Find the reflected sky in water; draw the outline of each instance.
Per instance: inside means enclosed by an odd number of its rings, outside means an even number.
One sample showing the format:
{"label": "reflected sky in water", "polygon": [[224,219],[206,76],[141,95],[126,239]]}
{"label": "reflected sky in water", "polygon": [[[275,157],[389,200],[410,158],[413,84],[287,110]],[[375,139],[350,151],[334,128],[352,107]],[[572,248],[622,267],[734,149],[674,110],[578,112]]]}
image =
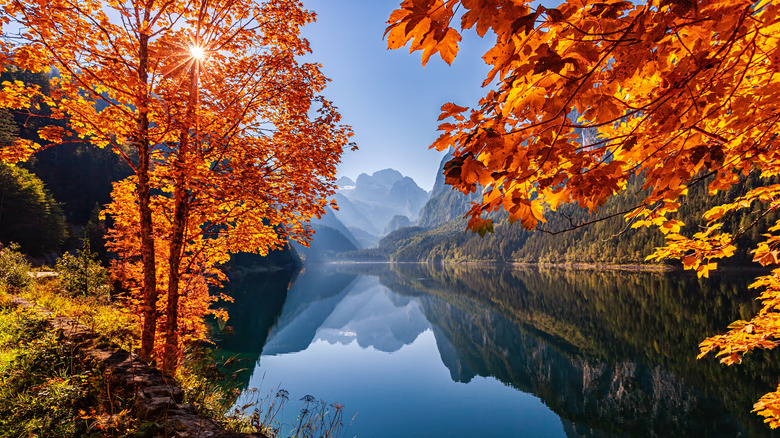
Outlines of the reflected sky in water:
{"label": "reflected sky in water", "polygon": [[728,369],[707,361],[693,361],[696,345],[704,336],[753,309],[754,301],[741,292],[748,280],[729,278],[705,284],[689,277],[644,273],[613,273],[493,269],[443,269],[419,266],[346,266],[307,270],[294,278],[275,279],[280,273],[264,274],[232,283],[237,302],[228,307],[235,333],[221,344],[227,354],[238,354],[253,362],[243,377],[243,388],[259,388],[262,394],[281,387],[291,393],[283,421],[294,422],[301,397],[308,395],[345,405],[345,424],[355,417],[344,436],[377,437],[560,437],[773,436],[749,411],[751,403],[765,390],[778,367],[771,361],[752,368]]}
{"label": "reflected sky in water", "polygon": [[274,382],[291,392],[291,399],[310,393],[326,400],[337,400],[348,408],[348,415],[357,414],[346,435],[365,437],[437,436],[446,437],[509,436],[538,436],[565,437],[559,418],[536,397],[515,390],[492,378],[477,377],[467,384],[452,382],[448,369],[441,363],[432,330],[427,329],[411,343],[391,353],[360,347],[356,340],[346,345],[316,339],[305,351],[274,356],[263,356],[250,382],[250,387]]}

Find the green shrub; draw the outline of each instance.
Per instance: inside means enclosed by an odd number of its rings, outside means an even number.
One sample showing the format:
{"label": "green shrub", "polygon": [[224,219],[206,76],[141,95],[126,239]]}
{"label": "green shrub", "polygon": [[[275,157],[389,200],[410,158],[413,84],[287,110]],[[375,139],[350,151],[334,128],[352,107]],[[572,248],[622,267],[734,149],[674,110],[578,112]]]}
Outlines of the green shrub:
{"label": "green shrub", "polygon": [[0,285],[8,287],[12,289],[21,289],[26,287],[30,284],[31,280],[29,273],[31,269],[31,265],[26,259],[24,255],[19,250],[19,245],[12,243],[4,248],[0,249]]}
{"label": "green shrub", "polygon": [[101,296],[106,297],[110,294],[109,276],[107,270],[96,260],[96,256],[90,250],[88,243],[85,242],[84,248],[77,251],[76,255],[69,253],[64,254],[58,261],[55,268],[59,275],[59,283],[62,290],[68,293],[72,296]]}

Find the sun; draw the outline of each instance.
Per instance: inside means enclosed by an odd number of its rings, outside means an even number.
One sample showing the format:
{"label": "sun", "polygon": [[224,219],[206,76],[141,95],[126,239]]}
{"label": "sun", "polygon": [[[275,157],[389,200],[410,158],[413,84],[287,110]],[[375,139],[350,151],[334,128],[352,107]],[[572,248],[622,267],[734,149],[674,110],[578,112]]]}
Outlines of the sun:
{"label": "sun", "polygon": [[205,54],[205,50],[202,46],[194,45],[190,47],[190,53],[192,57],[196,60],[200,61],[204,59],[206,52]]}

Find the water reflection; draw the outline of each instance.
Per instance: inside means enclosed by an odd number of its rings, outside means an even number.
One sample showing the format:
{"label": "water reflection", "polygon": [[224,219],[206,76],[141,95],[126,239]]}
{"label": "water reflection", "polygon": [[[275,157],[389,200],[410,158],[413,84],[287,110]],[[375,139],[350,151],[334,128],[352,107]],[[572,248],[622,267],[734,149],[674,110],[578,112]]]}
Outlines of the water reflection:
{"label": "water reflection", "polygon": [[[272,330],[263,353],[269,355],[292,353],[303,350],[317,338],[332,343],[348,344],[354,341],[363,348],[372,348],[385,352],[393,352],[414,341],[422,332],[430,327],[417,301],[393,293],[379,284],[375,277],[361,276],[356,278],[338,293],[323,299],[309,286],[301,287],[297,284],[289,291],[287,300],[290,306],[285,308],[276,327]],[[329,283],[319,271],[317,277],[319,284]]]}
{"label": "water reflection", "polygon": [[[320,270],[305,270],[286,291],[283,281],[270,281],[250,295],[282,296],[283,307],[259,308],[238,298],[230,313],[236,334],[225,345],[257,346],[254,373],[243,376],[246,386],[282,384],[286,389],[338,401],[359,412],[349,436],[566,436],[571,437],[666,436],[771,436],[771,432],[748,410],[758,396],[772,388],[780,367],[768,357],[755,357],[742,366],[726,368],[711,360],[695,361],[696,346],[705,336],[723,329],[732,320],[752,314],[756,304],[745,288],[748,279],[732,274],[704,283],[688,276],[674,274],[459,267],[431,267],[423,265],[343,265]],[[277,312],[271,330],[248,323],[272,308]]]}

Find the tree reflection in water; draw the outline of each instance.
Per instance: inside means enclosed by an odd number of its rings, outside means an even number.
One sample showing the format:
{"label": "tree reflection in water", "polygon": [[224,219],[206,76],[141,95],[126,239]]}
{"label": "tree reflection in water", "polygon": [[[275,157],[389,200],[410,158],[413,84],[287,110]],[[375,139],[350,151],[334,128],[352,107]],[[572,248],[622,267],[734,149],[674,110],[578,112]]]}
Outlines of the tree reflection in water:
{"label": "tree reflection in water", "polygon": [[[520,391],[536,395],[559,416],[567,436],[771,436],[771,431],[749,410],[757,397],[774,387],[780,366],[769,354],[755,354],[738,367],[725,367],[710,359],[695,361],[698,343],[708,335],[723,330],[729,322],[754,313],[757,305],[745,286],[751,277],[730,273],[704,281],[678,273],[668,273],[462,266],[432,266],[416,264],[378,265],[359,264],[304,270],[287,290],[284,281],[269,281],[236,300],[229,310],[236,334],[224,341],[223,348],[259,360],[260,355],[280,355],[304,350],[317,339],[348,344],[354,337],[360,347],[392,352],[413,342],[425,329],[433,332],[441,361],[454,382],[470,382],[475,376],[492,377]],[[259,296],[282,297],[275,307],[249,301]],[[274,317],[258,317],[258,312],[275,313]],[[266,326],[256,326],[259,318]],[[249,374],[242,376],[248,385]]]}

